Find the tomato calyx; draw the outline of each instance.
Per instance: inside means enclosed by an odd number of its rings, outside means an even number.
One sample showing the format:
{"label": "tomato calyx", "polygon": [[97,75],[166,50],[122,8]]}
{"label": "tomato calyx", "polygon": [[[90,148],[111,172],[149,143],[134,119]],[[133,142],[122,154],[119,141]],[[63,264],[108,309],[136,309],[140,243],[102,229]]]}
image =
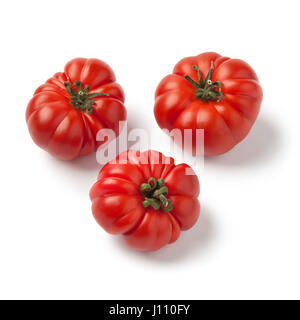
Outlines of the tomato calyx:
{"label": "tomato calyx", "polygon": [[95,103],[93,99],[94,97],[103,96],[109,96],[108,94],[99,92],[100,93],[96,93],[88,94],[90,88],[86,84],[83,90],[82,85],[80,81],[76,80],[74,83],[75,88],[73,88],[73,86],[68,77],[68,79],[64,84],[68,93],[69,93],[71,99],[71,103],[74,108],[83,111],[85,111],[90,114],[92,113],[92,105]]}
{"label": "tomato calyx", "polygon": [[[199,82],[194,81],[190,76],[186,75],[183,77],[192,84],[196,89],[196,91],[195,96],[205,102],[207,101],[211,101],[215,100],[218,102],[222,100],[224,96],[221,91],[221,82],[219,81],[212,82],[211,80],[212,72],[213,74],[214,64],[212,60],[211,63],[211,67],[204,81],[201,75],[201,72],[198,66],[196,65],[193,66],[193,69],[197,71]],[[218,90],[215,90],[216,87],[218,87]]]}
{"label": "tomato calyx", "polygon": [[161,178],[157,180],[155,178],[151,177],[152,178],[149,178],[147,183],[143,183],[140,188],[141,192],[144,197],[144,202],[143,200],[142,205],[146,208],[150,206],[152,206],[152,208],[156,210],[160,209],[164,212],[168,212],[172,210],[173,208],[172,203],[165,197],[168,193],[168,188],[164,185],[165,181]]}

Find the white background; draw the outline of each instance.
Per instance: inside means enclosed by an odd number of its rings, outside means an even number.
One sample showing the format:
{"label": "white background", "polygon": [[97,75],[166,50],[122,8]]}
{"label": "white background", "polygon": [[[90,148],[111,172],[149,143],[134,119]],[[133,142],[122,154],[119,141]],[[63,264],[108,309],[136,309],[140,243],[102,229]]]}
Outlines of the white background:
{"label": "white background", "polygon": [[[0,82],[1,124],[0,277],[0,298],[21,298],[162,299],[229,299],[300,298],[300,266],[299,125],[300,108],[299,97],[299,38],[299,1],[177,1],[173,0],[147,1],[27,1],[3,1],[0,12],[1,56]],[[68,60],[78,56],[100,58],[112,66],[119,82],[125,90],[129,127],[142,127],[160,132],[153,115],[154,91],[161,78],[172,71],[174,64],[185,56],[194,55],[206,51],[215,51],[224,55],[245,60],[256,70],[264,91],[264,99],[259,117],[249,136],[233,150],[224,155],[206,160],[204,171],[199,173],[201,188],[200,201],[202,205],[201,217],[193,229],[182,234],[178,242],[154,253],[138,253],[127,249],[118,238],[108,235],[97,225],[92,216],[88,194],[100,168],[93,155],[71,162],[58,161],[34,145],[28,133],[25,121],[25,108],[35,89],[57,71],[61,71]],[[163,145],[159,140],[155,142],[155,148],[164,151]]]}

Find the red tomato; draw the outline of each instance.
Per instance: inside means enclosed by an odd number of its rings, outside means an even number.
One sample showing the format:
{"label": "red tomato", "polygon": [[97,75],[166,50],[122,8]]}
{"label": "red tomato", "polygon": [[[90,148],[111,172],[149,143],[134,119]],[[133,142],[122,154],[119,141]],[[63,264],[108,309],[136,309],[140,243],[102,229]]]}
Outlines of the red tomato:
{"label": "red tomato", "polygon": [[[165,157],[162,153],[155,151],[148,151],[141,153],[133,150],[129,150],[122,153],[113,161],[105,165],[99,173],[98,180],[91,189],[90,196],[92,203],[92,212],[97,222],[109,233],[121,235],[128,246],[134,249],[144,251],[153,251],[177,240],[180,234],[180,230],[190,229],[196,222],[199,216],[200,206],[198,199],[200,188],[198,179],[196,175],[186,175],[186,168],[192,169],[186,164],[175,165],[173,158]],[[127,160],[126,164],[118,163],[120,159]]]}
{"label": "red tomato", "polygon": [[244,61],[221,56],[217,53],[209,52],[196,56],[184,58],[174,66],[173,74],[168,75],[161,81],[156,90],[154,111],[157,122],[162,129],[179,129],[183,135],[183,129],[193,129],[193,139],[192,144],[184,146],[196,153],[196,129],[204,129],[204,153],[208,156],[225,153],[246,137],[257,117],[262,100],[262,90],[259,84],[257,76],[253,69]]}
{"label": "red tomato", "polygon": [[120,85],[115,82],[115,75],[111,68],[103,61],[95,59],[76,58],[67,63],[63,72],[58,72],[44,84],[39,87],[35,92],[27,107],[26,114],[26,119],[30,134],[36,144],[47,151],[55,157],[65,160],[69,160],[89,154],[95,151],[102,142],[96,140],[97,133],[100,129],[107,128],[111,128],[118,136],[119,132],[119,121],[126,120],[126,110],[124,106],[124,94]]}

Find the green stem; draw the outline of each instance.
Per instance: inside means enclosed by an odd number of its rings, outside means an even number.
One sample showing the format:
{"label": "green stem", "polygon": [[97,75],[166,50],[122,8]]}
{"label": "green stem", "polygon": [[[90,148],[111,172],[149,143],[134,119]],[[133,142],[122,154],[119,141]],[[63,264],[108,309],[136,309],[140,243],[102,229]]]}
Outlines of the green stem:
{"label": "green stem", "polygon": [[92,106],[95,102],[93,98],[101,96],[110,96],[107,94],[102,92],[89,94],[89,86],[85,85],[84,89],[82,89],[82,84],[80,81],[76,80],[74,83],[75,89],[73,87],[69,79],[64,83],[64,84],[68,93],[69,93],[70,97],[71,103],[73,107],[79,110],[85,111],[90,114],[92,113]]}
{"label": "green stem", "polygon": [[[211,79],[214,68],[214,64],[212,60],[211,62],[211,66],[209,70],[205,79],[205,80],[202,79],[200,68],[196,65],[193,66],[193,69],[197,71],[198,79],[199,82],[197,82],[187,75],[183,77],[192,84],[195,88],[196,89],[195,94],[196,98],[198,98],[205,102],[207,101],[211,101],[215,100],[218,102],[222,100],[224,96],[221,91],[222,87],[222,85],[220,81],[218,81],[212,82]],[[218,86],[218,90],[214,90],[217,88]]]}
{"label": "green stem", "polygon": [[165,181],[161,178],[157,180],[155,178],[151,177],[152,178],[149,178],[147,183],[143,183],[140,188],[140,190],[144,198],[142,205],[146,208],[150,206],[152,206],[152,208],[156,210],[160,209],[164,212],[168,212],[172,210],[173,208],[171,202],[165,197],[168,193],[168,188],[164,185]]}

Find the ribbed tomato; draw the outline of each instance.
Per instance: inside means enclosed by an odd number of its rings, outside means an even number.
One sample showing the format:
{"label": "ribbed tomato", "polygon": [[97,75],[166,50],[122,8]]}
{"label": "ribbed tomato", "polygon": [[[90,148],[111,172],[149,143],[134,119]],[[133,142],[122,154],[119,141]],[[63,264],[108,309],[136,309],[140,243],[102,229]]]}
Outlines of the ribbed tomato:
{"label": "ribbed tomato", "polygon": [[153,251],[177,240],[181,230],[190,229],[197,221],[200,211],[200,205],[198,199],[200,188],[198,179],[195,174],[187,174],[187,169],[192,170],[187,164],[174,165],[174,158],[165,157],[162,153],[155,151],[147,151],[142,153],[132,150],[128,150],[121,154],[114,160],[105,165],[99,173],[98,180],[91,189],[90,196],[92,203],[92,212],[97,222],[109,233],[121,235],[128,246],[134,249],[144,251]]}
{"label": "ribbed tomato", "polygon": [[262,100],[262,90],[259,84],[257,76],[253,69],[244,61],[221,56],[213,51],[195,56],[185,58],[176,64],[172,74],[168,75],[161,81],[156,90],[154,111],[157,122],[162,129],[179,129],[182,135],[185,129],[193,129],[193,141],[184,146],[188,149],[192,149],[192,153],[196,153],[196,129],[204,129],[204,153],[208,156],[225,153],[246,137],[257,117]]}
{"label": "ribbed tomato", "polygon": [[36,144],[47,151],[55,157],[65,160],[70,160],[94,152],[99,145],[104,142],[97,141],[96,136],[99,130],[105,128],[111,128],[118,136],[119,132],[119,121],[124,121],[126,118],[126,110],[124,106],[124,94],[122,88],[116,81],[114,73],[110,67],[103,61],[95,59],[76,58],[67,63],[63,72],[58,72],[44,84],[39,87],[35,92],[27,107],[26,114],[26,119],[29,131],[32,138]]}

